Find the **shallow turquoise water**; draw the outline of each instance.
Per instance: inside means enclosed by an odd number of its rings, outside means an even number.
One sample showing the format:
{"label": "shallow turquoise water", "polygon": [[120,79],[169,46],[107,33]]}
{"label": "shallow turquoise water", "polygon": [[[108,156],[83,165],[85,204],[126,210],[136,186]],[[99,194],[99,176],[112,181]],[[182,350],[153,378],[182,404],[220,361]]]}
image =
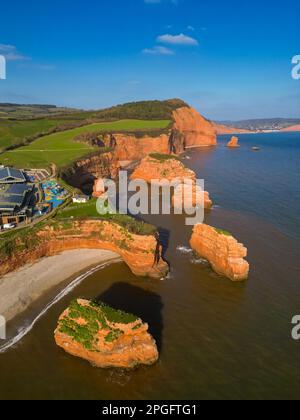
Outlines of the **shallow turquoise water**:
{"label": "shallow turquoise water", "polygon": [[[88,278],[69,295],[52,308],[27,336],[14,348],[1,356],[0,398],[54,398],[115,399],[155,398],[162,399],[195,398],[199,399],[226,398],[299,398],[300,378],[300,343],[291,339],[291,318],[300,312],[300,206],[299,193],[300,171],[300,133],[241,135],[241,149],[231,150],[224,147],[228,137],[222,137],[218,148],[193,150],[188,153],[190,159],[185,162],[204,179],[216,206],[205,218],[208,223],[229,230],[248,247],[251,272],[248,282],[235,284],[218,276],[179,246],[188,247],[191,229],[185,227],[183,217],[177,216],[147,218],[160,226],[166,250],[166,257],[172,268],[170,278],[159,282],[134,277],[123,263],[110,266]],[[103,301],[137,314],[147,321],[160,349],[160,360],[157,365],[130,372],[93,369],[86,362],[70,357],[54,345],[53,334],[58,316],[73,298],[79,296],[89,298],[99,297]],[[27,321],[42,308],[56,291],[52,291],[26,313]],[[262,147],[258,153],[251,150],[253,145]]]}

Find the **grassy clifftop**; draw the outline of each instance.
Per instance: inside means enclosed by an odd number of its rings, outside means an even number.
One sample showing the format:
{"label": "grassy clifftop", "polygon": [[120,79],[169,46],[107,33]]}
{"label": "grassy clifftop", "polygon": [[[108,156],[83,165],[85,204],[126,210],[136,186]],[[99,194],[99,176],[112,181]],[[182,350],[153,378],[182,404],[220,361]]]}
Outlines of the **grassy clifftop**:
{"label": "grassy clifftop", "polygon": [[99,148],[83,143],[75,141],[75,137],[83,133],[102,132],[113,131],[117,132],[122,131],[134,132],[136,130],[139,132],[146,132],[149,130],[158,130],[167,128],[170,124],[170,120],[120,120],[122,121],[107,122],[90,124],[85,126],[48,135],[35,140],[27,146],[20,147],[13,150],[9,150],[0,155],[0,164],[22,168],[44,168],[49,167],[52,162],[59,168],[64,167],[79,159],[99,150]]}
{"label": "grassy clifftop", "polygon": [[[58,108],[49,106],[19,105],[0,104],[0,152],[13,148],[26,145],[40,137],[54,133],[58,131],[63,131],[83,127],[88,129],[88,125],[92,123],[116,123],[120,120],[134,120],[158,122],[172,119],[172,112],[179,107],[187,106],[186,103],[179,99],[173,99],[164,101],[145,101],[128,103],[101,110],[87,111],[76,111],[63,108]],[[141,129],[145,127],[139,127],[137,122],[137,127],[131,127],[132,132]],[[107,127],[107,130],[114,130],[114,127]]]}

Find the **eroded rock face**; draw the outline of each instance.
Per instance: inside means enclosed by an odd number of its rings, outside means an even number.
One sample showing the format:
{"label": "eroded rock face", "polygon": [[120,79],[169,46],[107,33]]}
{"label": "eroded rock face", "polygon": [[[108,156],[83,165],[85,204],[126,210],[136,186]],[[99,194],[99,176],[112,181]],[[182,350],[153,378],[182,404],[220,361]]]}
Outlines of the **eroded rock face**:
{"label": "eroded rock face", "polygon": [[194,172],[184,166],[182,162],[175,157],[164,155],[160,156],[155,154],[152,154],[143,159],[131,175],[131,179],[140,179],[144,180],[149,183],[153,180],[160,180],[165,179],[169,181],[178,180],[179,182],[185,179],[190,179],[195,180],[196,176]]}
{"label": "eroded rock face", "polygon": [[69,308],[65,310],[59,319],[57,328],[54,333],[56,344],[70,354],[76,357],[86,360],[94,366],[101,368],[117,368],[130,369],[142,365],[151,365],[157,362],[159,356],[156,344],[153,338],[148,332],[148,325],[136,316],[119,311],[102,304],[99,305],[86,300],[78,299],[70,304]]}
{"label": "eroded rock face", "polygon": [[233,136],[229,142],[228,141],[227,147],[232,148],[236,148],[240,147],[239,142],[239,141],[238,137],[234,136]]}
{"label": "eroded rock face", "polygon": [[174,153],[179,154],[183,152],[185,148],[184,138],[180,133],[175,130],[170,130],[169,134],[162,134],[156,137],[152,136],[135,137],[134,135],[120,134],[112,134],[114,145],[114,157],[119,161],[136,161],[140,160],[152,152],[167,154]]}
{"label": "eroded rock face", "polygon": [[212,200],[211,200],[208,192],[204,191],[199,187],[195,184],[191,187],[189,184],[188,187],[182,183],[175,188],[174,193],[172,200],[173,207],[176,209],[181,209],[184,203],[186,208],[194,208],[198,205],[208,210],[212,208],[213,204]]}
{"label": "eroded rock face", "polygon": [[193,147],[208,146],[213,146],[217,144],[216,132],[211,122],[207,120],[198,113],[195,109],[188,107],[179,108],[173,112],[174,128],[184,135],[185,139],[185,143],[187,148]]}
{"label": "eroded rock face", "polygon": [[[174,111],[172,115],[173,123],[165,133],[148,135],[141,133],[137,134],[123,133],[104,134],[100,144],[112,150],[107,153],[98,152],[100,154],[88,158],[82,159],[75,163],[71,169],[63,176],[66,181],[73,186],[81,189],[88,193],[92,192],[95,179],[102,178],[116,178],[121,168],[133,162],[139,161],[151,153],[172,154],[181,155],[188,147],[212,146],[217,144],[216,132],[211,122],[202,117],[195,109],[185,106]],[[122,165],[125,161],[126,165]]]}
{"label": "eroded rock face", "polygon": [[166,180],[170,182],[174,185],[174,193],[172,199],[172,206],[177,209],[182,209],[185,203],[185,208],[190,207],[194,207],[197,205],[204,206],[205,209],[210,209],[213,205],[208,192],[202,190],[196,186],[196,176],[195,172],[187,168],[178,158],[170,156],[157,156],[152,154],[142,160],[131,176],[131,179],[142,179],[149,183],[153,182],[155,180],[159,181]]}
{"label": "eroded rock face", "polygon": [[43,257],[56,255],[64,251],[78,249],[101,249],[113,251],[120,255],[135,275],[140,276],[147,276],[159,279],[165,276],[168,272],[168,265],[162,258],[162,248],[159,246],[158,241],[154,234],[144,235],[139,235],[131,233],[125,228],[115,223],[99,220],[89,220],[75,221],[65,222],[50,222],[49,226],[45,227],[37,233],[36,238],[31,238],[36,244],[30,250],[20,251],[15,250],[11,256],[0,260],[0,276],[4,275],[21,267],[28,263],[32,263]]}
{"label": "eroded rock face", "polygon": [[110,152],[108,153],[98,153],[100,154],[78,160],[74,165],[62,174],[63,179],[68,183],[74,187],[82,190],[89,194],[92,192],[95,179],[100,178],[105,178],[109,179],[114,178],[118,175],[119,169],[119,162],[115,158],[114,154]]}
{"label": "eroded rock face", "polygon": [[236,239],[228,233],[204,224],[197,224],[194,228],[190,243],[192,248],[203,258],[209,261],[214,271],[234,281],[242,281],[247,279],[249,274],[249,263],[244,259],[247,255],[247,249],[242,244],[238,243]]}

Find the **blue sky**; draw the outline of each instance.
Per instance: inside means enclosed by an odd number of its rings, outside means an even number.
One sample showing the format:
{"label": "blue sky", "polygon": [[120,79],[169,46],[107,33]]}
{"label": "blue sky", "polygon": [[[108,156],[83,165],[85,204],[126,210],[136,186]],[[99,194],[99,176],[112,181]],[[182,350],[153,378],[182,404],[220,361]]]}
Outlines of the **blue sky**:
{"label": "blue sky", "polygon": [[291,78],[292,57],[300,53],[299,1],[294,0],[282,2],[265,1],[207,0],[75,0],[27,1],[15,0],[1,4],[0,53],[7,56],[7,80],[0,80],[0,102],[46,103],[92,109],[134,100],[180,97],[188,102],[209,118],[222,120],[229,119],[276,117],[300,117],[300,82]]}

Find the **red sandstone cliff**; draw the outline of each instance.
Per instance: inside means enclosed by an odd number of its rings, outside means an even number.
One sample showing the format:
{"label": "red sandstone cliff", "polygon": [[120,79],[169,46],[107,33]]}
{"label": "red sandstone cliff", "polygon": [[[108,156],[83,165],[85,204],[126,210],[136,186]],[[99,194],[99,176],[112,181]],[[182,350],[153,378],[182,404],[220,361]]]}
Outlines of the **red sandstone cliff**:
{"label": "red sandstone cliff", "polygon": [[191,186],[183,184],[178,185],[175,189],[174,194],[172,198],[172,204],[175,209],[182,209],[184,204],[185,208],[194,208],[197,206],[203,207],[205,209],[212,209],[213,203],[207,191],[203,191],[200,187],[195,184]]}
{"label": "red sandstone cliff", "polygon": [[138,318],[133,315],[118,311],[103,304],[99,305],[86,300],[79,299],[71,303],[70,307],[63,312],[59,319],[57,328],[54,334],[56,344],[68,353],[74,356],[86,360],[94,366],[101,368],[120,368],[127,369],[134,368],[140,365],[152,365],[157,361],[159,356],[156,344],[154,340],[148,331],[148,325]]}
{"label": "red sandstone cliff", "polygon": [[164,155],[160,158],[160,155],[151,154],[142,160],[131,175],[130,179],[140,179],[144,180],[149,183],[153,180],[160,180],[165,179],[169,181],[178,180],[179,182],[185,179],[189,179],[196,180],[196,174],[191,170],[185,167],[182,162],[175,157]]}
{"label": "red sandstone cliff", "polygon": [[194,147],[207,146],[213,146],[217,144],[216,132],[211,122],[207,120],[198,113],[195,109],[187,107],[179,108],[173,112],[174,128],[184,135],[185,139],[185,144],[186,148]]}
{"label": "red sandstone cliff", "polygon": [[131,134],[121,133],[123,134],[118,133],[110,135],[108,140],[106,137],[105,142],[113,145],[113,150],[114,158],[118,161],[137,161],[154,152],[159,153],[168,154],[172,153],[179,154],[183,153],[185,149],[183,134],[173,129],[168,132],[168,133],[155,136],[146,135],[137,137]]}
{"label": "red sandstone cliff", "polygon": [[234,281],[242,281],[248,279],[249,269],[249,263],[243,259],[247,256],[247,249],[228,233],[204,224],[197,224],[194,228],[190,243],[192,248],[202,257],[208,260],[216,272]]}
{"label": "red sandstone cliff", "polygon": [[172,182],[175,187],[172,199],[172,204],[174,208],[182,209],[183,203],[187,203],[194,208],[197,205],[202,206],[206,209],[210,209],[212,206],[212,202],[209,197],[209,193],[201,190],[196,185],[196,176],[195,172],[186,167],[180,160],[175,157],[164,155],[158,155],[152,154],[143,159],[132,174],[130,179],[140,179],[144,180],[148,183],[165,180]]}
{"label": "red sandstone cliff", "polygon": [[[43,257],[55,255],[67,250],[82,249],[101,249],[113,251],[120,255],[135,275],[140,276],[148,276],[154,278],[162,278],[168,273],[168,265],[161,257],[161,249],[154,235],[139,235],[131,233],[125,228],[115,223],[99,220],[85,220],[83,221],[76,220],[65,222],[52,222],[37,233],[35,237],[25,239],[25,241],[35,240],[36,244],[30,250],[16,251],[10,256],[0,260],[0,276],[4,275],[19,268],[28,263],[32,263]],[[20,238],[18,245],[23,248]]]}
{"label": "red sandstone cliff", "polygon": [[178,155],[184,152],[186,148],[216,145],[217,141],[215,130],[211,122],[202,117],[196,110],[187,106],[184,106],[173,111],[172,116],[173,123],[169,130],[164,133],[155,135],[155,131],[150,135],[141,133],[136,135],[128,133],[122,133],[104,134],[101,143],[112,151],[108,153],[100,153],[97,155],[79,160],[70,168],[62,174],[63,178],[70,184],[75,187],[83,190],[88,193],[92,192],[95,179],[102,178],[116,178],[120,168],[128,166],[133,162],[139,161],[151,153],[174,154]]}

